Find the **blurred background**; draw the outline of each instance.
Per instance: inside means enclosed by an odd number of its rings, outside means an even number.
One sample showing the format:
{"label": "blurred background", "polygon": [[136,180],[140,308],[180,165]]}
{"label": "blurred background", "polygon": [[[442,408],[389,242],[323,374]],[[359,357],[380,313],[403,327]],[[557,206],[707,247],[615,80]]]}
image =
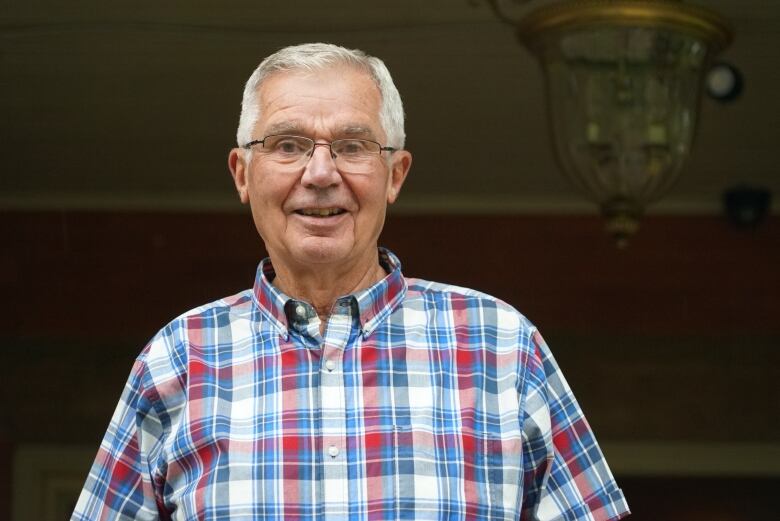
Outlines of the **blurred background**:
{"label": "blurred background", "polygon": [[[736,40],[717,58],[739,69],[743,90],[726,101],[703,95],[696,139],[679,183],[659,202],[651,206],[627,248],[617,248],[595,206],[568,184],[555,160],[545,108],[545,86],[538,62],[485,0],[283,2],[123,1],[118,2],[32,0],[6,3],[0,13],[0,286],[3,297],[0,307],[0,519],[67,519],[137,353],[157,330],[182,311],[250,287],[256,265],[265,254],[248,212],[237,201],[226,163],[235,135],[244,81],[263,57],[286,45],[319,40],[362,49],[385,60],[405,101],[408,149],[415,155],[412,171],[379,241],[400,255],[406,274],[480,289],[508,301],[531,319],[544,334],[588,416],[637,520],[774,520],[771,501],[780,483],[780,219],[770,202],[746,221],[725,208],[725,193],[778,194],[777,154],[780,102],[774,88],[780,78],[780,3],[761,0],[717,0],[698,2],[721,13],[733,25]],[[517,14],[534,7],[533,2],[509,2]]]}

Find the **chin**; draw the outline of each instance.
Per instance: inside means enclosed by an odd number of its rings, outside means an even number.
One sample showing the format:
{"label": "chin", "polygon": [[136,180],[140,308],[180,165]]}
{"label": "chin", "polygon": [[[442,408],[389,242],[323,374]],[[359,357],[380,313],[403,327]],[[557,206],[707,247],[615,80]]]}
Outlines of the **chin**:
{"label": "chin", "polygon": [[302,263],[322,264],[345,261],[349,256],[352,250],[351,244],[347,244],[341,241],[335,241],[331,239],[317,238],[310,238],[295,246],[295,257]]}

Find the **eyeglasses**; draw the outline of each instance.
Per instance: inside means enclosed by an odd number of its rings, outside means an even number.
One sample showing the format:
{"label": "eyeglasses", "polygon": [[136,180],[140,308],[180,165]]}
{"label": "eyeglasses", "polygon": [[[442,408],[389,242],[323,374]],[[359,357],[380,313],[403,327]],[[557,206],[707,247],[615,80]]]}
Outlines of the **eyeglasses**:
{"label": "eyeglasses", "polygon": [[245,144],[243,148],[248,149],[257,144],[263,145],[261,151],[268,159],[286,167],[293,168],[301,167],[306,164],[317,146],[324,146],[328,147],[337,168],[346,172],[363,173],[370,172],[374,167],[374,160],[384,151],[392,152],[398,149],[382,145],[375,141],[363,139],[340,139],[329,142],[317,142],[307,137],[291,135],[272,135]]}

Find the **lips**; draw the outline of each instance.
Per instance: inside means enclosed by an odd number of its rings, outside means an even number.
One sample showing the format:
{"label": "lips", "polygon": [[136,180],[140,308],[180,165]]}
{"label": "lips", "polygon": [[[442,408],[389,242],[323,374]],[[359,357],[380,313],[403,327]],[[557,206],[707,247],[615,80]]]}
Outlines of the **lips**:
{"label": "lips", "polygon": [[339,215],[345,212],[344,208],[332,207],[327,208],[306,208],[295,210],[295,213],[301,215],[311,217],[317,217],[321,218]]}

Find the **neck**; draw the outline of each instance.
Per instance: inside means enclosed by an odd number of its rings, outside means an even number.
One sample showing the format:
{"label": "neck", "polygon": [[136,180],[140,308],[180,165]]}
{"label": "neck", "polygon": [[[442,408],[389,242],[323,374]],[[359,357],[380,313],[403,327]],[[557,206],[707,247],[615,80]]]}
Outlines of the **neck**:
{"label": "neck", "polygon": [[381,280],[386,274],[378,260],[378,253],[375,249],[373,254],[361,262],[345,266],[316,265],[300,266],[293,266],[283,263],[277,264],[272,255],[272,262],[276,276],[273,282],[274,286],[291,297],[308,302],[313,306],[323,323],[327,321],[334,303],[339,297],[359,291],[369,287]]}

